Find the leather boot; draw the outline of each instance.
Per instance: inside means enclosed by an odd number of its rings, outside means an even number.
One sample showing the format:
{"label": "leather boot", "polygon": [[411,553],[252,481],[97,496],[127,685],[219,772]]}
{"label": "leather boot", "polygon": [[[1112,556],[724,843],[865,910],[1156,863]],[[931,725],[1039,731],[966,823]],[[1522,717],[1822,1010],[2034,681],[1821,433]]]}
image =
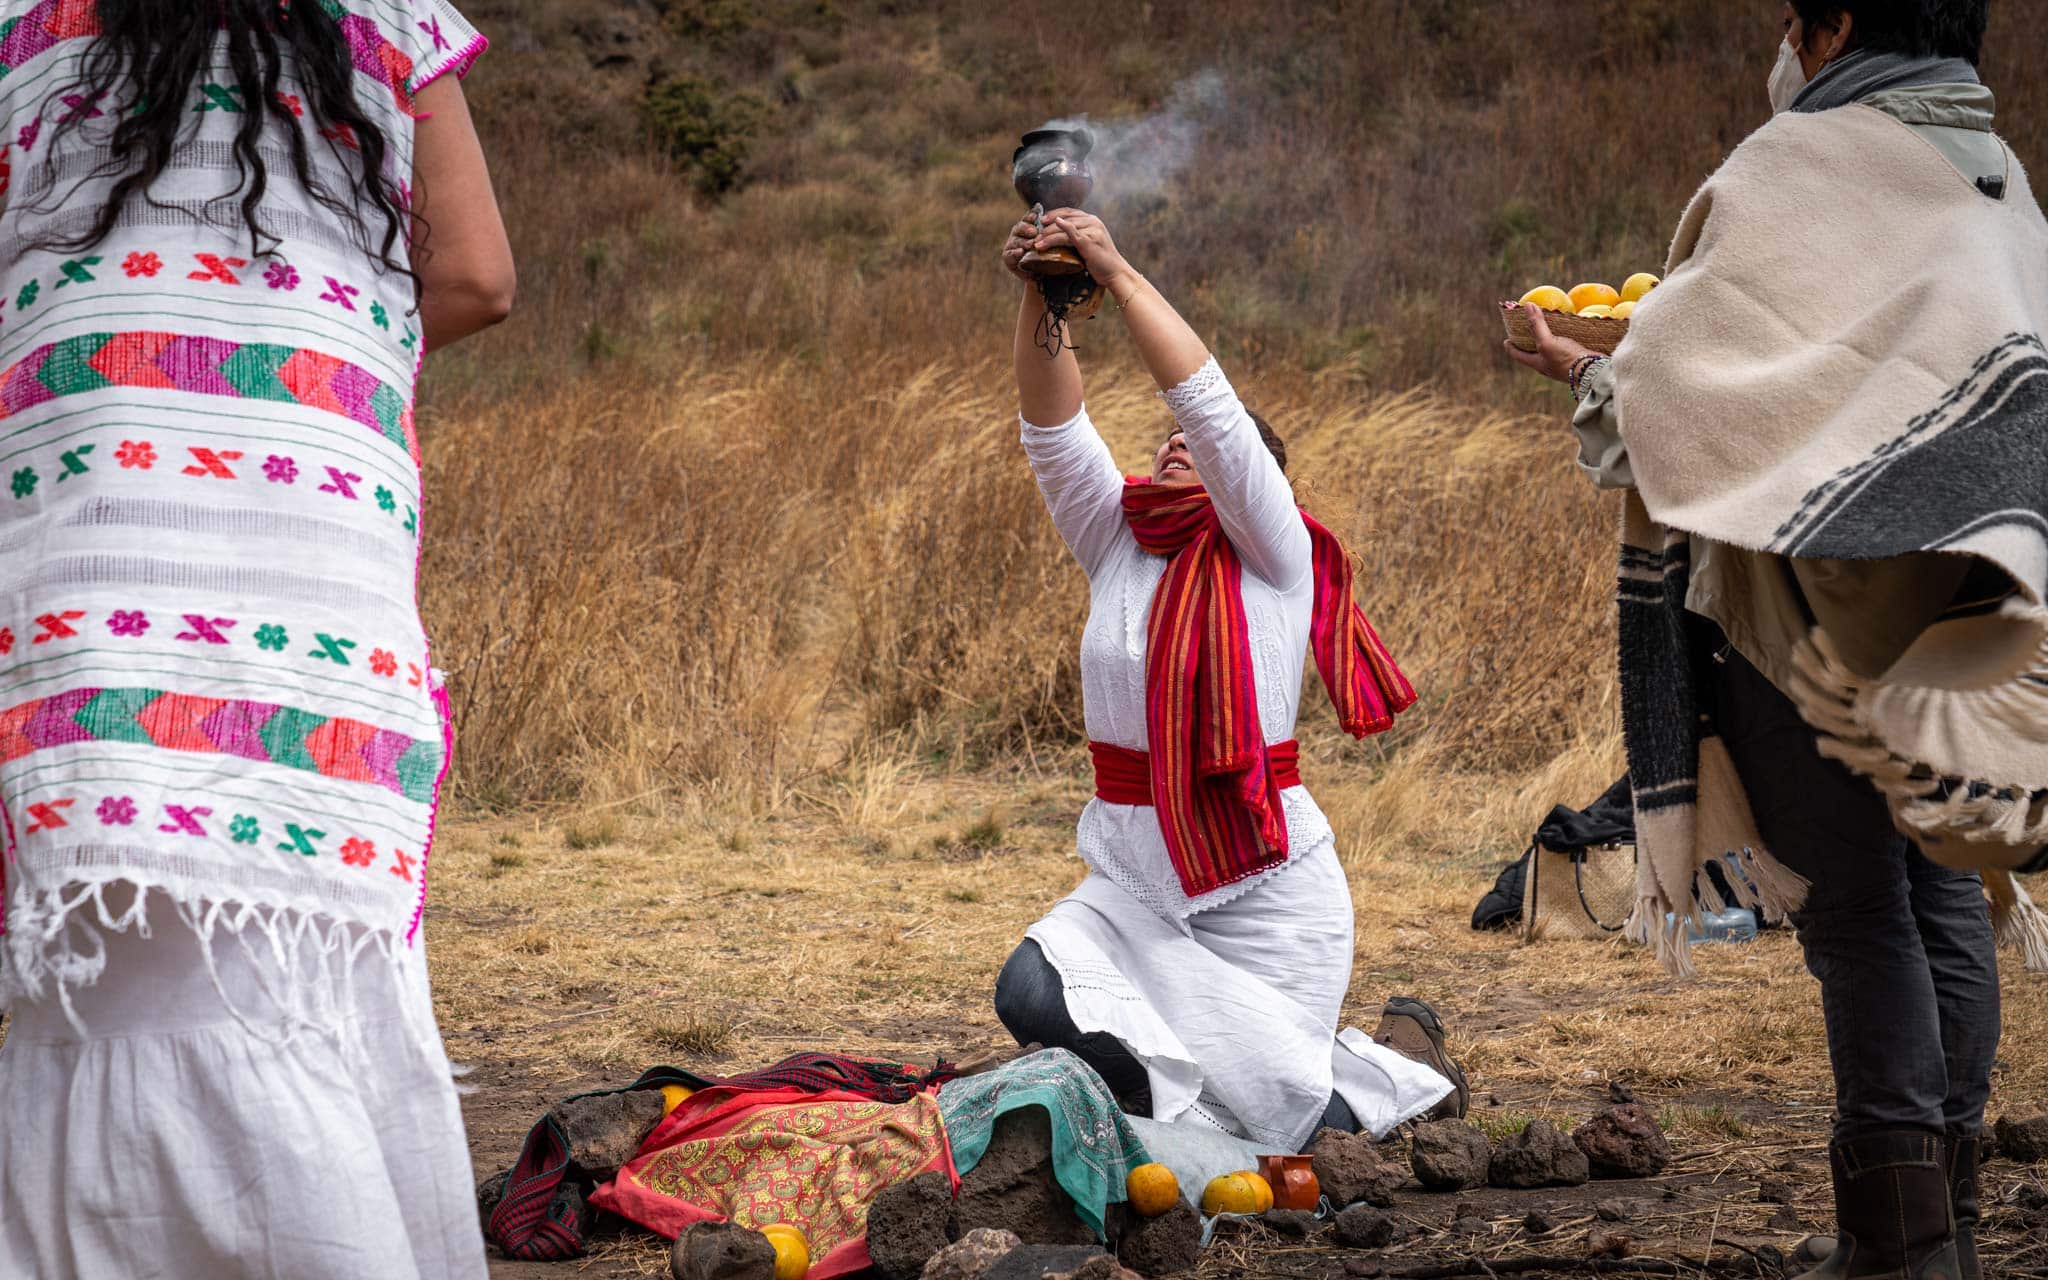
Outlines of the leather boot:
{"label": "leather boot", "polygon": [[1981,1214],[1978,1183],[1981,1160],[1981,1137],[1977,1135],[1965,1137],[1950,1134],[1948,1140],[1950,1201],[1954,1220],[1957,1252],[1963,1280],[1982,1280],[1983,1273],[1977,1249],[1976,1236]]}
{"label": "leather boot", "polygon": [[1926,1130],[1904,1129],[1877,1132],[1829,1145],[1838,1220],[1837,1248],[1821,1265],[1805,1273],[1801,1280],[1964,1280],[1952,1212],[1948,1145],[1943,1136]]}

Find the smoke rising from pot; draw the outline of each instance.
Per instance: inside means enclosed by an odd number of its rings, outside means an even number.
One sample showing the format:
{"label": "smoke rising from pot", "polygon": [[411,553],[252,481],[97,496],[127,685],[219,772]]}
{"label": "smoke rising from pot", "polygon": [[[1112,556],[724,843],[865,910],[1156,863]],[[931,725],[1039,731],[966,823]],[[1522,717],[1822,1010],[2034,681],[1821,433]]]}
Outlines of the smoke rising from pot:
{"label": "smoke rising from pot", "polygon": [[1160,109],[1139,118],[1092,119],[1085,115],[1048,122],[1047,128],[1085,127],[1094,135],[1095,143],[1089,162],[1096,178],[1095,195],[1090,203],[1110,214],[1163,193],[1196,156],[1206,127],[1226,113],[1228,97],[1223,75],[1212,68],[1185,79],[1175,86]]}

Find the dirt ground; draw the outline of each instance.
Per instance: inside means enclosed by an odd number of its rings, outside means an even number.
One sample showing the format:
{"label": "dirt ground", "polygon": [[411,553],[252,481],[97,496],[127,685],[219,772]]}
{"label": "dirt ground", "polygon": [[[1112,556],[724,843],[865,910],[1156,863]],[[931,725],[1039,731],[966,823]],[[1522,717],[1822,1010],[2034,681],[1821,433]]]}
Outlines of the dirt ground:
{"label": "dirt ground", "polygon": [[[436,852],[429,947],[442,1026],[454,1058],[471,1066],[465,1110],[479,1179],[509,1165],[527,1128],[554,1098],[627,1082],[650,1064],[741,1070],[807,1047],[929,1060],[1002,1040],[988,1003],[996,971],[1025,926],[1078,879],[1070,823],[1084,796],[1061,760],[1036,777],[927,778],[882,764],[838,774],[765,816],[591,814],[453,823]],[[1698,981],[1672,980],[1645,953],[1619,942],[1536,941],[1471,932],[1467,917],[1507,850],[1404,856],[1383,841],[1344,839],[1358,812],[1340,792],[1327,803],[1345,845],[1370,850],[1348,862],[1358,915],[1357,962],[1347,1020],[1370,1026],[1388,994],[1419,994],[1444,1012],[1474,1087],[1474,1120],[1499,1137],[1540,1116],[1571,1128],[1623,1084],[1657,1110],[1679,1156],[1665,1178],[1576,1189],[1405,1196],[1397,1212],[1421,1232],[1382,1256],[1354,1255],[1253,1230],[1224,1237],[1203,1267],[1218,1276],[1366,1275],[1451,1258],[1587,1257],[1593,1234],[1626,1236],[1628,1253],[1676,1264],[1662,1274],[1776,1274],[1770,1259],[1830,1220],[1824,1149],[1830,1098],[1816,993],[1784,931],[1704,955]],[[1988,1168],[1986,1255],[1994,1275],[2048,1275],[2048,1174],[1997,1161]],[[1991,1114],[2031,1114],[2048,1101],[2048,986],[2007,965],[2005,1036]],[[663,1242],[631,1235],[598,1242],[590,1258],[551,1266],[494,1261],[493,1276],[645,1276],[666,1270]],[[1551,1217],[1554,1230],[1537,1237],[1522,1226],[1532,1209]],[[1454,1216],[1485,1221],[1484,1235],[1449,1232]],[[1593,1265],[1516,1274],[1595,1274]],[[1598,1219],[1603,1201],[1622,1221]]]}

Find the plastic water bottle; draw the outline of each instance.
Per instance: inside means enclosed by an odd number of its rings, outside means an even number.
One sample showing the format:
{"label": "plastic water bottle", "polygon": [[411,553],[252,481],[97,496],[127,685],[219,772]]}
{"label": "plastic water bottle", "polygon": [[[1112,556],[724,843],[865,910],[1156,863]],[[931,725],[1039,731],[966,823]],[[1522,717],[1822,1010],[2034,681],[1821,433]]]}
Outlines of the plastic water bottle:
{"label": "plastic water bottle", "polygon": [[[1750,909],[1737,907],[1722,911],[1704,913],[1700,920],[1688,931],[1688,940],[1693,943],[1747,943],[1757,938],[1758,928],[1755,914]],[[1667,913],[1666,921],[1668,925],[1674,922],[1675,916]]]}

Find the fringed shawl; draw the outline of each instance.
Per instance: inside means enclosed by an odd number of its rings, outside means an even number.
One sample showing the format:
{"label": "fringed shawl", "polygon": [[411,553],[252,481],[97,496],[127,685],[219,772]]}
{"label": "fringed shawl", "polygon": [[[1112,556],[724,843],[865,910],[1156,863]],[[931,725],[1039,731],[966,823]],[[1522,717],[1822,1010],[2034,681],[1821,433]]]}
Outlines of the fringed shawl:
{"label": "fringed shawl", "polygon": [[2030,963],[2048,966],[2048,932],[2008,872],[2026,865],[2048,841],[2048,356],[2048,227],[2016,159],[1999,199],[1984,193],[1907,127],[1871,108],[1781,116],[1746,140],[1696,196],[1679,227],[1665,284],[1640,306],[1614,364],[1621,428],[1639,488],[1628,498],[1621,566],[1621,654],[1630,766],[1636,778],[1642,877],[1633,929],[1677,969],[1687,968],[1683,938],[1700,911],[1698,867],[1727,851],[1748,850],[1749,896],[1768,909],[1794,905],[1804,888],[1761,852],[1734,772],[1702,716],[1681,616],[1690,537],[1796,559],[1899,562],[1928,551],[1968,556],[2001,584],[1991,595],[1960,596],[1881,674],[1857,674],[1839,656],[1852,637],[1816,627],[1790,658],[1800,676],[1787,691],[1820,734],[1821,749],[1876,783],[1903,829],[1937,862],[1983,870],[2005,937],[2026,946]]}

